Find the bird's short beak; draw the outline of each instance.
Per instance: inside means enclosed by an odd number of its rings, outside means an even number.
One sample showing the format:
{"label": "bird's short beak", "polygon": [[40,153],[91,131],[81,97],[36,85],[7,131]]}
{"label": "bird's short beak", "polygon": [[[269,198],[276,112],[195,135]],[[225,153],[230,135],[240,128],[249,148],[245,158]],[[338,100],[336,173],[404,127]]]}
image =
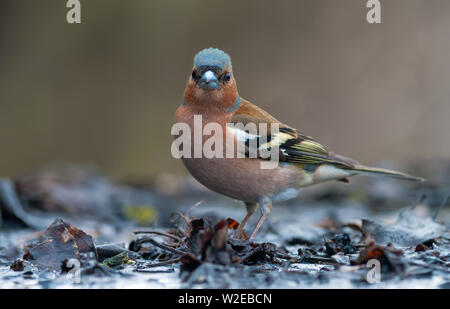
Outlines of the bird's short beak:
{"label": "bird's short beak", "polygon": [[209,70],[204,73],[199,81],[199,86],[202,88],[210,90],[217,89],[219,88],[219,83],[218,79],[213,71]]}

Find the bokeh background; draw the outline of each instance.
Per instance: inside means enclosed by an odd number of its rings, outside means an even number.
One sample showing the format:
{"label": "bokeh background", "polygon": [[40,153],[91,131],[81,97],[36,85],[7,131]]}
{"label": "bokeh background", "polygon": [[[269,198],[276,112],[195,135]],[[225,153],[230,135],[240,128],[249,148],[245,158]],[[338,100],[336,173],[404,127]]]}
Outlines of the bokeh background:
{"label": "bokeh background", "polygon": [[0,4],[0,176],[15,176],[52,161],[92,164],[117,177],[156,175],[163,172],[185,174],[182,163],[172,158],[170,152],[171,139],[170,132],[174,112],[179,105],[195,53],[206,47],[219,47],[231,55],[240,94],[268,111],[278,118],[312,136],[332,150],[370,164],[385,160],[407,161],[450,157],[450,17],[450,0],[382,0],[382,24],[370,25],[366,21],[366,0],[326,1],[307,0],[255,1],[117,0],[82,0],[82,24],[67,24],[65,0],[2,0]]}

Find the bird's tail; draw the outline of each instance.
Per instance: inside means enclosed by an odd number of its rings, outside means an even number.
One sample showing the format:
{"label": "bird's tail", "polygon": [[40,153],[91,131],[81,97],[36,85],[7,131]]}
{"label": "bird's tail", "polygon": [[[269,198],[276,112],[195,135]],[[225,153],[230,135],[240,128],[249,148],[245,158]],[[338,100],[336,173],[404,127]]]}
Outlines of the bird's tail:
{"label": "bird's tail", "polygon": [[358,174],[377,175],[389,177],[406,180],[413,181],[419,181],[421,182],[426,180],[423,178],[418,177],[410,175],[404,173],[391,170],[379,168],[369,167],[361,165],[356,165],[351,169],[354,171]]}

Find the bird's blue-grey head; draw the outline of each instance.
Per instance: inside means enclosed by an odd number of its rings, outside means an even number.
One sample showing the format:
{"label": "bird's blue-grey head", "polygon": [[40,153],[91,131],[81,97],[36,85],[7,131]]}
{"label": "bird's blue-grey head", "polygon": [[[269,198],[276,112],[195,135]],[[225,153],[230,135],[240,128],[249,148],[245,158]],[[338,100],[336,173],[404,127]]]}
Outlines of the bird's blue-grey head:
{"label": "bird's blue-grey head", "polygon": [[192,78],[199,87],[208,90],[215,90],[219,89],[220,85],[228,83],[231,79],[232,75],[232,69],[231,60],[228,54],[216,48],[209,48],[201,51],[194,57],[194,68],[192,74]]}

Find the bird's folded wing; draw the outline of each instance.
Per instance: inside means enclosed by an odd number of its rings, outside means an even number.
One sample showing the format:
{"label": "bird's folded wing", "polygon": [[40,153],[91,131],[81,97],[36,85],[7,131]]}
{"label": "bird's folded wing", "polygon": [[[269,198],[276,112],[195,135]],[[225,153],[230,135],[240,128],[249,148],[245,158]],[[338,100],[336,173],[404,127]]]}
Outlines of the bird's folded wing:
{"label": "bird's folded wing", "polygon": [[[247,147],[252,144],[251,141],[257,139],[256,143],[258,150],[265,149],[269,149],[273,147],[279,147],[280,153],[280,161],[305,165],[312,164],[320,164],[327,163],[340,166],[344,168],[351,168],[358,163],[350,159],[346,158],[327,151],[323,146],[310,137],[302,134],[297,130],[282,123],[260,108],[247,101],[242,100],[242,104],[235,112],[232,116],[230,122],[235,125],[240,123],[245,126],[252,122],[258,126],[262,123],[267,124],[266,136],[261,136],[261,134],[249,134],[243,131],[239,134],[241,141],[245,143]],[[279,130],[272,131],[271,126],[272,122],[278,124]]]}

